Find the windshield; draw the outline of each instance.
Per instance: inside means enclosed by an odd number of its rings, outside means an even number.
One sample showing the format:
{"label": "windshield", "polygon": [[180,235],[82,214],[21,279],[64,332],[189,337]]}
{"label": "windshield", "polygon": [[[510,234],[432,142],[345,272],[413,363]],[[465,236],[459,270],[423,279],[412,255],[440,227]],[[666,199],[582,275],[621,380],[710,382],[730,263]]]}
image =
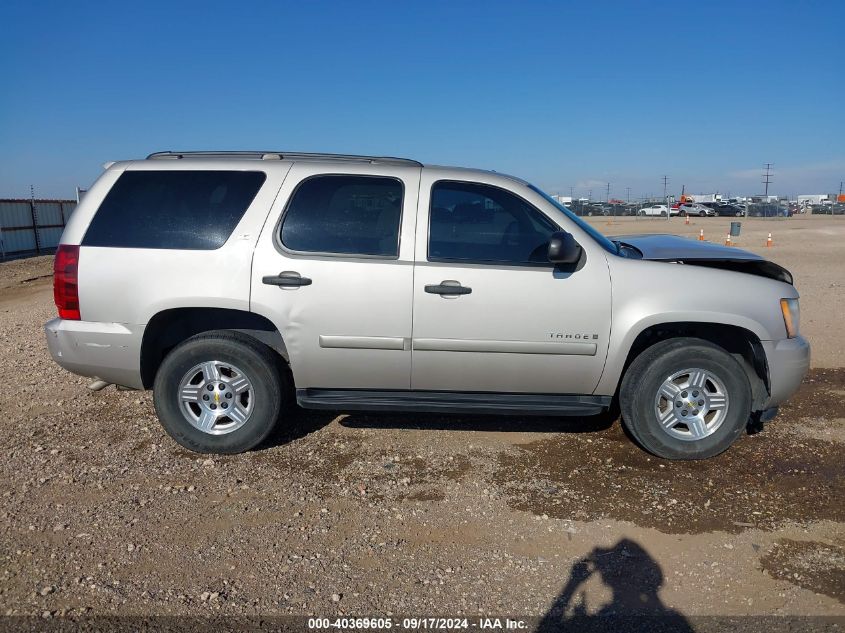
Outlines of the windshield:
{"label": "windshield", "polygon": [[616,244],[610,240],[600,232],[575,214],[569,209],[541,190],[533,185],[528,184],[529,188],[540,195],[562,212],[580,228],[588,234],[607,251],[614,254],[618,254],[618,250]]}

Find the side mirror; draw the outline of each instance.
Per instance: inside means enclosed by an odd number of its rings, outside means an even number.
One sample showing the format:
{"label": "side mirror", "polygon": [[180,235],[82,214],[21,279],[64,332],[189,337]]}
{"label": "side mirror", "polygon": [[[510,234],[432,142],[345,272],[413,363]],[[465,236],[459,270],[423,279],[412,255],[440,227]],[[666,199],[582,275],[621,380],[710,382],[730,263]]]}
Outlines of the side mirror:
{"label": "side mirror", "polygon": [[582,253],[582,247],[577,243],[572,235],[564,231],[558,231],[553,233],[550,239],[548,249],[548,259],[551,263],[562,264],[574,264],[578,262]]}

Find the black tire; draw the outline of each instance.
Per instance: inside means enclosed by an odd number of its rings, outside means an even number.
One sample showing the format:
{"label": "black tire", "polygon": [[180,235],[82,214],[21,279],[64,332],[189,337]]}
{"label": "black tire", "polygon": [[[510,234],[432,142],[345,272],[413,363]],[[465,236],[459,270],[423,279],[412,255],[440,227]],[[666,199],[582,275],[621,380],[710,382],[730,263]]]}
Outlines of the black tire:
{"label": "black tire", "polygon": [[[176,347],[167,355],[159,368],[154,381],[154,403],[159,420],[167,433],[181,446],[198,453],[234,454],[250,450],[262,442],[272,431],[289,396],[287,372],[283,371],[279,357],[266,346],[252,338],[237,332],[220,330],[204,333],[188,339]],[[191,424],[182,412],[179,400],[179,385],[186,373],[197,365],[210,360],[215,360],[230,363],[241,370],[251,382],[254,394],[253,409],[243,426],[226,434],[214,435],[202,431]]]}
{"label": "black tire", "polygon": [[[719,454],[728,449],[744,430],[749,419],[751,406],[751,389],[746,372],[736,359],[723,349],[705,340],[693,338],[675,338],[656,344],[642,352],[631,364],[624,375],[620,389],[620,403],[623,424],[640,446],[654,455],[668,459],[679,460],[705,459]],[[724,419],[719,427],[710,435],[698,440],[688,441],[674,437],[661,428],[655,410],[655,399],[664,380],[672,374],[693,367],[712,373],[722,381],[727,392],[729,403]]]}
{"label": "black tire", "polygon": [[700,217],[704,217],[706,216],[706,212],[704,211],[700,211],[699,214]]}
{"label": "black tire", "polygon": [[666,217],[667,213],[662,211],[661,210],[660,216],[662,217]]}

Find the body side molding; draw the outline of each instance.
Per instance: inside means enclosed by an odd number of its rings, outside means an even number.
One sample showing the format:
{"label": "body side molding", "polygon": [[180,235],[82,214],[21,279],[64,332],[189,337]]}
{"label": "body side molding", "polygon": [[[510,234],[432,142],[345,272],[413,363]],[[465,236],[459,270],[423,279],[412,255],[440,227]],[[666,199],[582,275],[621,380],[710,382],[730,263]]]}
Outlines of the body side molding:
{"label": "body side molding", "polygon": [[493,340],[475,340],[432,338],[414,338],[412,342],[413,351],[422,351],[468,352],[566,355],[577,355],[592,356],[596,354],[597,347],[596,343],[576,342],[545,342],[523,341]]}
{"label": "body side molding", "polygon": [[319,344],[321,348],[371,349],[382,350],[402,350],[406,349],[406,339],[401,337],[383,337],[351,336],[319,335]]}

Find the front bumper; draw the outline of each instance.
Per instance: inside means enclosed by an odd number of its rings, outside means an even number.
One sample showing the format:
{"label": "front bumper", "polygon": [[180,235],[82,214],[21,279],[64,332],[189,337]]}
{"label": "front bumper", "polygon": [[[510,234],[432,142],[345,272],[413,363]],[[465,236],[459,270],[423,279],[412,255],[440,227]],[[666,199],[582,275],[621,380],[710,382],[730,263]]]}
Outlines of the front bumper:
{"label": "front bumper", "polygon": [[140,371],[140,352],[144,326],[128,326],[124,324],[67,320],[55,318],[44,325],[48,348],[53,359],[66,370],[83,376],[96,377],[107,382],[134,388],[143,388]]}
{"label": "front bumper", "polygon": [[810,362],[810,346],[807,340],[799,336],[795,338],[762,342],[769,367],[770,396],[766,403],[765,408],[776,407],[784,402],[795,393],[809,370]]}

